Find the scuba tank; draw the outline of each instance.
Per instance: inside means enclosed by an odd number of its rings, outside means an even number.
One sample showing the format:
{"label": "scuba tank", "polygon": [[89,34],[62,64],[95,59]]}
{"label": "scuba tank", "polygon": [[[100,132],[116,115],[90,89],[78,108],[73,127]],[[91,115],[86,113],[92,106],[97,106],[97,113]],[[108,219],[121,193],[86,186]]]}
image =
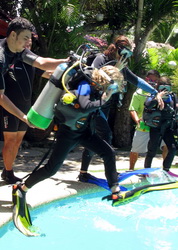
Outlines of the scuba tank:
{"label": "scuba tank", "polygon": [[[76,63],[69,68],[69,64],[65,63],[61,63],[63,64],[59,64],[50,78],[43,89],[36,101],[29,111],[27,115],[27,117],[30,123],[39,128],[44,129],[48,128],[54,116],[54,107],[56,103],[58,103],[65,89],[66,89],[65,85],[76,72],[74,68]],[[64,90],[63,90],[59,88],[61,81],[61,77],[66,70],[68,71],[67,72],[64,79],[65,83],[61,84],[63,85]],[[66,69],[71,69],[70,71]]]}
{"label": "scuba tank", "polygon": [[[82,69],[82,67],[82,63],[84,59],[84,55],[89,51],[90,51],[90,47],[84,45],[84,49],[81,56],[80,56],[72,51],[70,53],[70,57],[71,61],[69,63],[65,63],[59,64],[52,75],[34,104],[29,111],[27,115],[27,118],[30,123],[36,127],[43,129],[48,128],[53,119],[54,115],[54,108],[56,103],[57,105],[60,100],[65,104],[71,104],[76,98],[76,96],[70,92],[66,86],[72,76],[74,76],[76,72],[75,67]],[[83,74],[85,74],[82,70]]]}

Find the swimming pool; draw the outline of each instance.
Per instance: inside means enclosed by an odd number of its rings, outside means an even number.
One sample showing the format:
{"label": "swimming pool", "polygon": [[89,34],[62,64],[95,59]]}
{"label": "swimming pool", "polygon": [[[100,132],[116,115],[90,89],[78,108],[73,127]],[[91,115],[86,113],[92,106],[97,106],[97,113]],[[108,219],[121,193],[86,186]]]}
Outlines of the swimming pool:
{"label": "swimming pool", "polygon": [[155,192],[151,192],[143,195],[138,199],[125,205],[117,207],[112,207],[111,202],[101,201],[101,197],[107,195],[108,191],[101,191],[84,195],[79,195],[54,202],[35,209],[31,211],[32,220],[34,225],[39,227],[42,233],[41,237],[27,237],[21,234],[14,226],[12,222],[8,223],[4,227],[0,228],[0,238],[1,249],[15,249],[35,250],[40,249],[47,250],[51,249],[80,250],[106,250],[110,249],[129,250],[177,250],[177,241],[178,227],[177,223],[178,215],[178,189]]}

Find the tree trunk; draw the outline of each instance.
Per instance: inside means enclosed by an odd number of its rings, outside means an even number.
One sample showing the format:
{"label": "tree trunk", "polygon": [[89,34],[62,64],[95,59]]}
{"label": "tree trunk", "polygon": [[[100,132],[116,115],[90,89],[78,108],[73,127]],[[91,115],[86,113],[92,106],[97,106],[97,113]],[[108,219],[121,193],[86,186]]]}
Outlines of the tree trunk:
{"label": "tree trunk", "polygon": [[124,97],[123,102],[123,104],[121,108],[113,107],[111,107],[110,111],[109,120],[109,124],[113,133],[113,143],[112,141],[113,146],[117,148],[130,147],[131,145],[134,128],[133,123],[128,110],[132,96],[135,90],[135,88],[134,87],[130,85],[128,88],[128,90]]}
{"label": "tree trunk", "polygon": [[139,0],[138,5],[138,15],[137,22],[135,26],[135,44],[137,44],[138,40],[139,42],[141,28],[142,26],[143,12],[144,4],[144,0]]}

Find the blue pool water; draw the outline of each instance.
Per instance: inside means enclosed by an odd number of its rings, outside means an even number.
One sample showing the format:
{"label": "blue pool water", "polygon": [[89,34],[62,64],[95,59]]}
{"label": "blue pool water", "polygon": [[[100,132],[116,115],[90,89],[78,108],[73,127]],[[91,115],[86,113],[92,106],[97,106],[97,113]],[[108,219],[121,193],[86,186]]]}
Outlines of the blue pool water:
{"label": "blue pool water", "polygon": [[79,195],[54,202],[30,211],[32,219],[34,225],[40,228],[42,235],[38,237],[27,237],[21,234],[14,226],[12,222],[8,223],[4,227],[0,228],[0,243],[1,249],[50,250],[48,249],[56,250],[60,249],[69,250],[107,250],[111,249],[128,250],[177,250],[178,220],[178,189],[155,192],[151,192],[143,195],[138,199],[128,204],[117,207],[112,207],[110,202],[101,200],[102,197],[109,193],[105,191],[84,195]]}

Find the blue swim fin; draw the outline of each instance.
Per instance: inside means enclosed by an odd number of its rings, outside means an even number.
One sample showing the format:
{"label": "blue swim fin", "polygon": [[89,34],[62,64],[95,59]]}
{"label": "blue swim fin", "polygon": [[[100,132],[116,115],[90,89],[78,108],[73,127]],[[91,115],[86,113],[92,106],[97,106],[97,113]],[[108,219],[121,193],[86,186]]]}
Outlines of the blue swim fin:
{"label": "blue swim fin", "polygon": [[[120,182],[134,175],[145,175],[149,174],[149,173],[157,170],[161,168],[145,168],[143,169],[137,170],[129,172],[120,173],[118,176],[118,182]],[[98,178],[90,174],[88,178],[88,183],[95,184],[106,189],[106,190],[110,190],[110,189],[106,180],[101,178]],[[122,186],[120,186],[121,191],[127,191],[128,189],[126,187]]]}
{"label": "blue swim fin", "polygon": [[[103,187],[105,189],[110,191],[110,189],[108,185],[108,183],[105,179],[99,178],[96,177],[90,174],[89,178],[88,179],[88,183],[94,184],[98,186]],[[128,189],[122,186],[120,186],[121,191],[125,191]]]}
{"label": "blue swim fin", "polygon": [[150,173],[160,169],[161,168],[143,168],[145,169],[141,169],[133,171],[121,173],[119,174],[118,179],[119,182],[123,181],[128,178],[134,175],[146,175]]}

